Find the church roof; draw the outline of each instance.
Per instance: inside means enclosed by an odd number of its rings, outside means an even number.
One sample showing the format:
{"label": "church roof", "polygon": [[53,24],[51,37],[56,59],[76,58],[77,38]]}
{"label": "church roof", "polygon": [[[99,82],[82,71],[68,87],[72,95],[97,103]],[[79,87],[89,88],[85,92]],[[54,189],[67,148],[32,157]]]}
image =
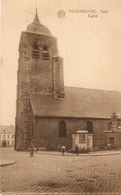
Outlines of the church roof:
{"label": "church roof", "polygon": [[33,23],[32,23],[27,26],[26,32],[35,33],[35,34],[39,34],[47,36],[49,36],[53,37],[53,36],[48,28],[41,24],[38,16],[37,11],[36,12],[36,13]]}
{"label": "church roof", "polygon": [[111,91],[92,89],[79,88],[71,87],[65,87],[65,95],[64,99],[60,100],[53,97],[53,95],[48,95],[32,93],[30,94],[30,98],[33,112],[34,116],[42,117],[46,116],[51,117],[75,117],[84,118],[82,117],[91,118],[111,118],[111,114],[115,111],[117,113],[121,113],[121,92]]}

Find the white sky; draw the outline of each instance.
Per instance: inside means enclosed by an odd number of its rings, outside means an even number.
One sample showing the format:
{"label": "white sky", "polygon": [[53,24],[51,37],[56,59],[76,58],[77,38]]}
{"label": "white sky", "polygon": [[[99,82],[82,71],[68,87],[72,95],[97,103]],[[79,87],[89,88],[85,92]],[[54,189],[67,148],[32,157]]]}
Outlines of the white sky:
{"label": "white sky", "polygon": [[[50,0],[38,0],[37,4],[38,14],[41,23],[50,29],[51,33],[58,38],[58,47],[60,55],[64,58],[64,68],[65,86],[72,86],[86,88],[91,88],[108,90],[121,91],[121,0]],[[1,84],[2,88],[1,93],[1,124],[6,125],[15,124],[16,106],[15,104],[16,98],[17,71],[18,67],[18,48],[20,39],[21,31],[25,31],[28,24],[32,23],[35,15],[36,0],[2,0],[2,4],[1,8],[2,12],[1,16],[2,18],[2,57],[2,71]],[[89,18],[87,13],[70,13],[68,11],[74,9],[96,9],[98,17]],[[64,19],[58,19],[57,14],[58,10],[63,10],[67,13]],[[101,13],[101,10],[107,10],[109,13]]]}

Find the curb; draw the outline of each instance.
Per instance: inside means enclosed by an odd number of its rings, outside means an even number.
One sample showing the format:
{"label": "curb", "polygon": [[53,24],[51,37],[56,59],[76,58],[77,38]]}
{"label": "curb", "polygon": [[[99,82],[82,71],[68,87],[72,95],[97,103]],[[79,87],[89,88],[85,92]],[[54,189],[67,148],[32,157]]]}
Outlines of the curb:
{"label": "curb", "polygon": [[14,164],[17,163],[15,161],[3,162],[3,164],[1,160],[0,164],[0,168],[1,167]]}
{"label": "curb", "polygon": [[[109,153],[105,154],[107,153],[97,154],[78,154],[80,155],[72,154],[64,154],[63,156],[81,156],[79,157],[83,156],[87,156],[85,157],[89,156],[87,157],[92,156],[106,156],[113,155],[117,155],[121,154],[121,152],[117,152],[115,153]],[[54,153],[49,153],[43,152],[39,152],[35,154],[40,154],[51,155],[62,156],[62,154],[60,153],[61,154],[57,153],[58,154]]]}

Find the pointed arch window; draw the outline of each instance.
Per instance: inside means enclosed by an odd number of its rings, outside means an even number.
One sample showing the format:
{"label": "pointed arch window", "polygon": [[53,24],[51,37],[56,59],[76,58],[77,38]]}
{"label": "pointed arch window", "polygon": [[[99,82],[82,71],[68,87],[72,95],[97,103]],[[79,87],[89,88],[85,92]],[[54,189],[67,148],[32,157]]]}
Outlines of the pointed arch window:
{"label": "pointed arch window", "polygon": [[87,129],[89,134],[93,134],[93,123],[89,121],[88,121],[86,125],[86,129]]}
{"label": "pointed arch window", "polygon": [[111,130],[112,128],[112,122],[109,122],[108,125],[108,130]]}
{"label": "pointed arch window", "polygon": [[59,137],[66,137],[66,125],[65,121],[60,121],[59,124]]}

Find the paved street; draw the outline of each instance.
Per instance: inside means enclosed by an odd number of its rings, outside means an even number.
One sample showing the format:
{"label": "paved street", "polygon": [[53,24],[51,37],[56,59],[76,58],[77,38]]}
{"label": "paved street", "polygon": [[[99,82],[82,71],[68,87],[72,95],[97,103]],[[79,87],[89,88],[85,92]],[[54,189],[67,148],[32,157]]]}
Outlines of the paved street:
{"label": "paved street", "polygon": [[41,193],[45,194],[50,193],[56,193],[54,194],[60,193],[65,194],[63,193],[86,194],[106,194],[104,195],[110,194],[114,195],[117,194],[121,195],[121,154],[105,156],[83,156],[79,155],[79,156],[74,155],[66,156],[51,155],[36,153],[35,152],[34,157],[29,157],[29,152],[17,152],[12,149],[14,148],[2,148],[2,158],[9,160],[16,161],[16,163],[11,165],[7,166],[0,167],[1,177],[1,193],[9,195],[12,194],[20,194],[25,193],[26,195],[30,193],[31,194],[37,194]]}

